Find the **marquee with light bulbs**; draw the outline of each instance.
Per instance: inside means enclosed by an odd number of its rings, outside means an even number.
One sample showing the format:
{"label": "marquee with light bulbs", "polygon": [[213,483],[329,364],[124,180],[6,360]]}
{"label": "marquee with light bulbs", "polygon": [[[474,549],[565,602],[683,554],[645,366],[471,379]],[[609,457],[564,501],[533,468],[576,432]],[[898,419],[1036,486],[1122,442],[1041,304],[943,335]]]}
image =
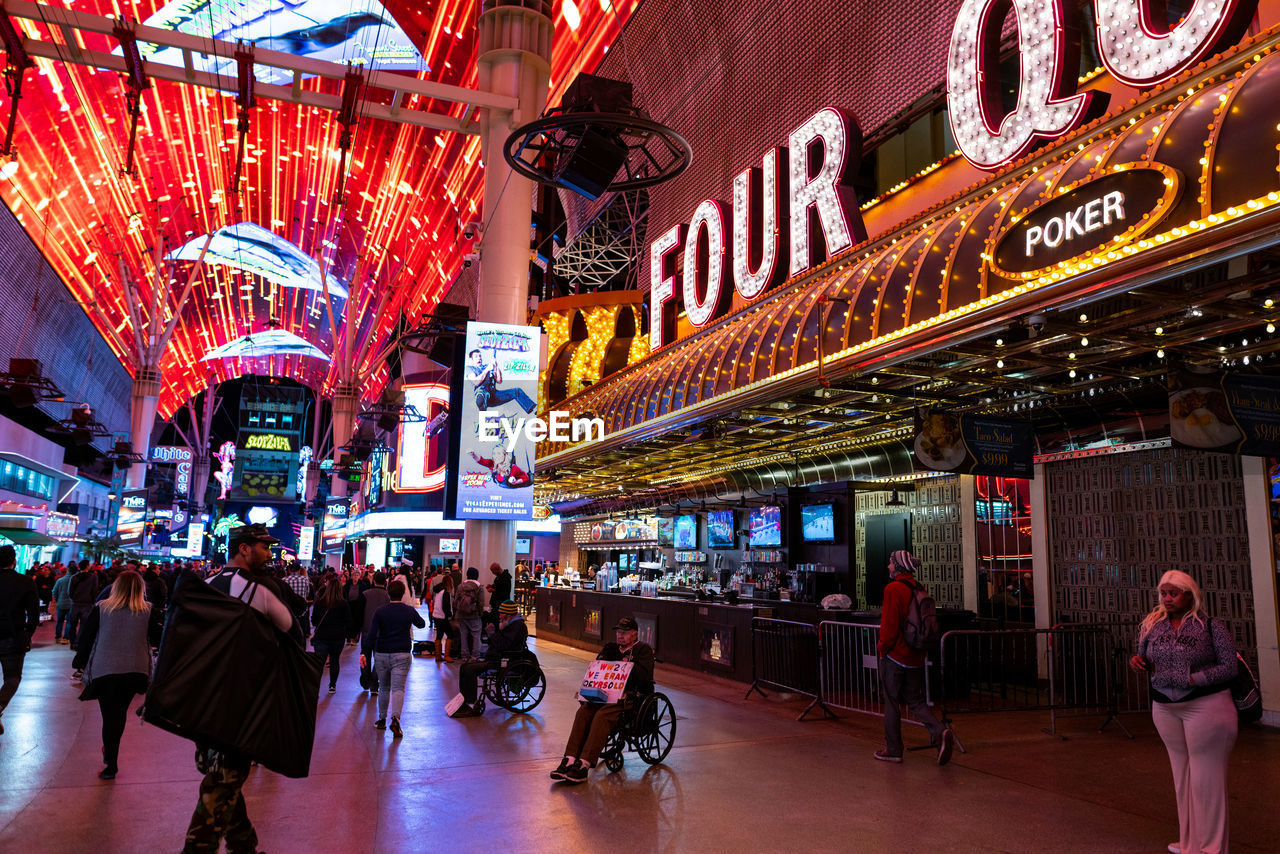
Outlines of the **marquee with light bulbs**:
{"label": "marquee with light bulbs", "polygon": [[[1229,245],[1236,252],[1276,243],[1280,224],[1280,21],[1266,21],[1250,36],[1239,34],[1256,3],[1202,0],[1168,33],[1149,26],[1148,3],[1101,0],[1096,4],[1102,56],[1114,77],[1094,76],[1089,92],[1074,92],[1064,77],[1071,44],[1058,1],[1016,0],[1022,75],[1016,107],[998,122],[991,121],[992,101],[983,87],[1001,3],[972,0],[962,6],[952,42],[947,81],[954,134],[964,156],[929,168],[931,186],[956,187],[958,174],[972,182],[967,188],[916,205],[919,214],[896,222],[876,218],[875,204],[861,206],[874,237],[844,248],[825,231],[831,258],[769,289],[739,288],[735,312],[699,330],[678,341],[662,335],[650,358],[591,387],[560,406],[605,415],[606,439],[571,449],[546,447],[545,469],[687,424],[798,393],[829,377],[865,374],[881,365],[934,351],[1037,309],[1124,290],[1128,283],[1152,280],[1181,263]],[[715,282],[686,261],[684,283],[658,262],[694,240],[691,226],[686,237],[669,230],[653,243],[654,304],[682,288],[686,308],[709,303]],[[791,239],[775,246],[796,249],[796,229],[823,229],[821,210],[816,217],[790,215]],[[858,208],[838,198],[827,210],[848,220]],[[716,237],[715,216],[703,215],[697,229]],[[763,238],[759,211],[748,242]],[[742,267],[748,251],[735,245],[735,263]],[[928,192],[911,183],[896,193]],[[734,194],[744,209],[751,191]]]}

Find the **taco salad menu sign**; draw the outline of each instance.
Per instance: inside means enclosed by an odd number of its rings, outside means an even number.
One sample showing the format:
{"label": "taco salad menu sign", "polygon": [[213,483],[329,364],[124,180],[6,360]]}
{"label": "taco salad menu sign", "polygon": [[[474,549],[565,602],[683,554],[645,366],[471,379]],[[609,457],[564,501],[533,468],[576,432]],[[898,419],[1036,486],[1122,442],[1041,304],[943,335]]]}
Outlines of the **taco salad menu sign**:
{"label": "taco salad menu sign", "polygon": [[917,470],[925,470],[1025,478],[1032,478],[1035,441],[1033,428],[1029,423],[970,414],[959,415],[937,410],[918,410],[915,417],[914,466]]}

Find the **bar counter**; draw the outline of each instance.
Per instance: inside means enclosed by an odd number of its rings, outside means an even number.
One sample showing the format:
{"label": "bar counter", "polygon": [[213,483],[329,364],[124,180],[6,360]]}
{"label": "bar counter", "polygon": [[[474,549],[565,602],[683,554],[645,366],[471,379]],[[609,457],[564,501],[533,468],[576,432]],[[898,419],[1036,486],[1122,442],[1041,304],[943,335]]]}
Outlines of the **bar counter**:
{"label": "bar counter", "polygon": [[850,611],[825,611],[814,605],[781,600],[743,599],[739,605],[699,601],[684,593],[646,597],[561,587],[537,587],[535,594],[536,609],[535,628],[538,637],[584,649],[596,650],[614,638],[613,626],[624,616],[633,616],[640,625],[641,641],[651,638],[659,662],[716,674],[744,682],[752,681],[751,618],[760,616],[815,624],[822,620],[851,620]]}

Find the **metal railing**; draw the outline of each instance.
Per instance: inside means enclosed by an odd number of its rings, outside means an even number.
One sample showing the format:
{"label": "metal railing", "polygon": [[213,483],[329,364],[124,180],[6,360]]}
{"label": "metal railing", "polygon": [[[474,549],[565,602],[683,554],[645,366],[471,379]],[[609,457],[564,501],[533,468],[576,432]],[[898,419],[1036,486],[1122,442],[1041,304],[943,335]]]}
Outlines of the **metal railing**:
{"label": "metal railing", "polygon": [[[1132,677],[1126,666],[1128,626],[1098,624],[1022,630],[960,630],[944,633],[936,659],[926,661],[925,680],[926,702],[940,701],[942,722],[949,723],[952,715],[999,712],[1048,711],[1050,720],[1045,732],[1058,737],[1057,718],[1065,714],[1105,714],[1100,731],[1113,722],[1132,739],[1117,715],[1147,707],[1146,683]],[[747,697],[754,691],[766,696],[761,685],[812,696],[813,700],[799,717],[802,721],[815,707],[834,718],[831,707],[883,717],[877,650],[879,626],[827,621],[817,625],[756,617],[752,623],[753,681]]]}
{"label": "metal railing", "polygon": [[[820,675],[821,698],[825,705],[868,715],[883,717],[884,711],[881,693],[878,655],[879,627],[875,625],[859,624],[833,621],[822,621],[818,628],[821,646]],[[930,666],[927,661],[925,673],[925,700],[931,702]],[[923,725],[911,715],[908,707],[901,708],[903,722]]]}
{"label": "metal railing", "polygon": [[1111,632],[1099,626],[1041,629],[982,631],[971,630],[946,632],[941,641],[943,719],[955,714],[1048,710],[1051,722],[1044,732],[1061,738],[1056,726],[1058,716],[1065,712],[1106,715],[1100,730],[1114,721],[1129,738],[1133,737],[1118,719],[1117,647]]}
{"label": "metal railing", "polygon": [[825,717],[835,717],[823,700],[819,670],[821,653],[817,629],[812,624],[757,617],[752,619],[752,683],[746,695],[748,699],[753,691],[767,697],[762,686],[812,696],[813,700],[797,718],[802,721],[815,707],[821,708]]}

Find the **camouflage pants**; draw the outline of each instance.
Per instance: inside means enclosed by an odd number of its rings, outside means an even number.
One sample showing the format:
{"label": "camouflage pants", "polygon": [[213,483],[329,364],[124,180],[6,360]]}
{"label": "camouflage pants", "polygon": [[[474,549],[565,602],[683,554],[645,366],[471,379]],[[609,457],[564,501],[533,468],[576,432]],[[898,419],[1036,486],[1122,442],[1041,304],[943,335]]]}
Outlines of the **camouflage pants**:
{"label": "camouflage pants", "polygon": [[199,798],[186,835],[184,853],[217,852],[221,842],[225,837],[228,854],[257,851],[257,835],[248,817],[241,790],[249,775],[250,759],[209,750],[197,750],[197,769],[206,772],[199,788]]}

